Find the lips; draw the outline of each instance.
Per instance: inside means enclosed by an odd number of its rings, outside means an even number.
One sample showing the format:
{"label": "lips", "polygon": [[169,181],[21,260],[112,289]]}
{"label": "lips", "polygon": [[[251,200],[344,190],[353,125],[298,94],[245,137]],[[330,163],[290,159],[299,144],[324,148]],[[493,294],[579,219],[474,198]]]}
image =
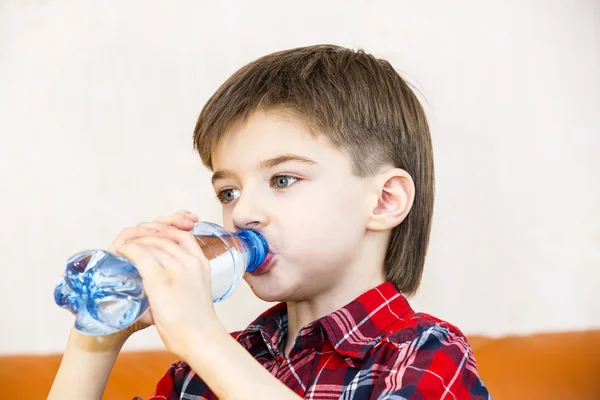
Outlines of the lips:
{"label": "lips", "polygon": [[248,273],[256,276],[261,275],[265,273],[269,270],[271,269],[274,264],[273,260],[274,256],[273,254],[269,252],[265,257],[265,258],[262,264],[257,268],[253,271]]}

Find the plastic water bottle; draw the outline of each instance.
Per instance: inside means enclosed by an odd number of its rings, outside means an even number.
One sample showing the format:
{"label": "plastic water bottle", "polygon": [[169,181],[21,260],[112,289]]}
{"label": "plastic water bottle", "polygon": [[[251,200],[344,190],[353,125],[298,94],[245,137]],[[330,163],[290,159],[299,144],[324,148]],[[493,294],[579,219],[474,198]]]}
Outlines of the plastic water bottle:
{"label": "plastic water bottle", "polygon": [[[133,264],[127,259],[112,254],[104,250],[89,250],[78,253],[67,260],[66,271],[55,288],[54,297],[58,305],[69,310],[76,315],[75,328],[83,333],[90,335],[105,335],[119,331],[134,323],[148,308],[148,301],[143,289],[141,277]],[[264,237],[257,232],[246,230],[231,233],[218,225],[207,222],[196,222],[192,231],[211,266],[211,286],[213,302],[218,302],[228,297],[239,285],[245,272],[251,272],[262,264],[268,252],[268,245]]]}

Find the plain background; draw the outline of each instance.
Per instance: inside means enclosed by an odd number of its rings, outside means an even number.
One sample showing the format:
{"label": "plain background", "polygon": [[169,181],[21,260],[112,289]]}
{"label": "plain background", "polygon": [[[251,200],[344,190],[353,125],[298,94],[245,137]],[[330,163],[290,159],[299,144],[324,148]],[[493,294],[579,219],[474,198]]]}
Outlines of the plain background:
{"label": "plain background", "polygon": [[[430,250],[421,291],[412,300],[413,307],[453,322],[465,332],[495,335],[600,327],[600,303],[596,294],[600,284],[600,2],[596,1],[358,1],[249,2],[175,1],[0,1],[0,207],[2,211],[0,246],[0,353],[62,352],[73,317],[53,303],[53,290],[68,256],[83,249],[106,247],[121,229],[186,207],[205,220],[220,223],[220,208],[209,182],[209,175],[192,149],[192,131],[201,108],[220,83],[241,66],[262,55],[282,49],[318,43],[332,43],[365,50],[390,61],[401,74],[419,89],[430,119],[436,163],[437,198]],[[227,329],[241,329],[269,305],[256,300],[245,284],[232,298],[216,307]],[[163,348],[153,327],[133,337],[125,348]]]}

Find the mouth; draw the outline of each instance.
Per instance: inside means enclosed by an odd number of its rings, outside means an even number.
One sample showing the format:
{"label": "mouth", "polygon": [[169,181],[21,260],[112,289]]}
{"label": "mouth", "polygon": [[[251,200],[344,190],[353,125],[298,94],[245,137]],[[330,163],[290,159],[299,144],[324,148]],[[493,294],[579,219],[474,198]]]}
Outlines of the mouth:
{"label": "mouth", "polygon": [[265,273],[272,268],[274,264],[273,260],[274,256],[273,253],[268,252],[265,258],[261,265],[251,272],[248,272],[252,275],[256,276],[261,275]]}

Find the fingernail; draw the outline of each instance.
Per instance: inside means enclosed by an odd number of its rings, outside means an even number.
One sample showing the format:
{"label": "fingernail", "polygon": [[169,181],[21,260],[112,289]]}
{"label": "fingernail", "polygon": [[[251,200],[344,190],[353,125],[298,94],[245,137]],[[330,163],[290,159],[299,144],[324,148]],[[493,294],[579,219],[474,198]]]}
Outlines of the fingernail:
{"label": "fingernail", "polygon": [[148,232],[152,234],[160,232],[159,231],[154,229],[150,229]]}

